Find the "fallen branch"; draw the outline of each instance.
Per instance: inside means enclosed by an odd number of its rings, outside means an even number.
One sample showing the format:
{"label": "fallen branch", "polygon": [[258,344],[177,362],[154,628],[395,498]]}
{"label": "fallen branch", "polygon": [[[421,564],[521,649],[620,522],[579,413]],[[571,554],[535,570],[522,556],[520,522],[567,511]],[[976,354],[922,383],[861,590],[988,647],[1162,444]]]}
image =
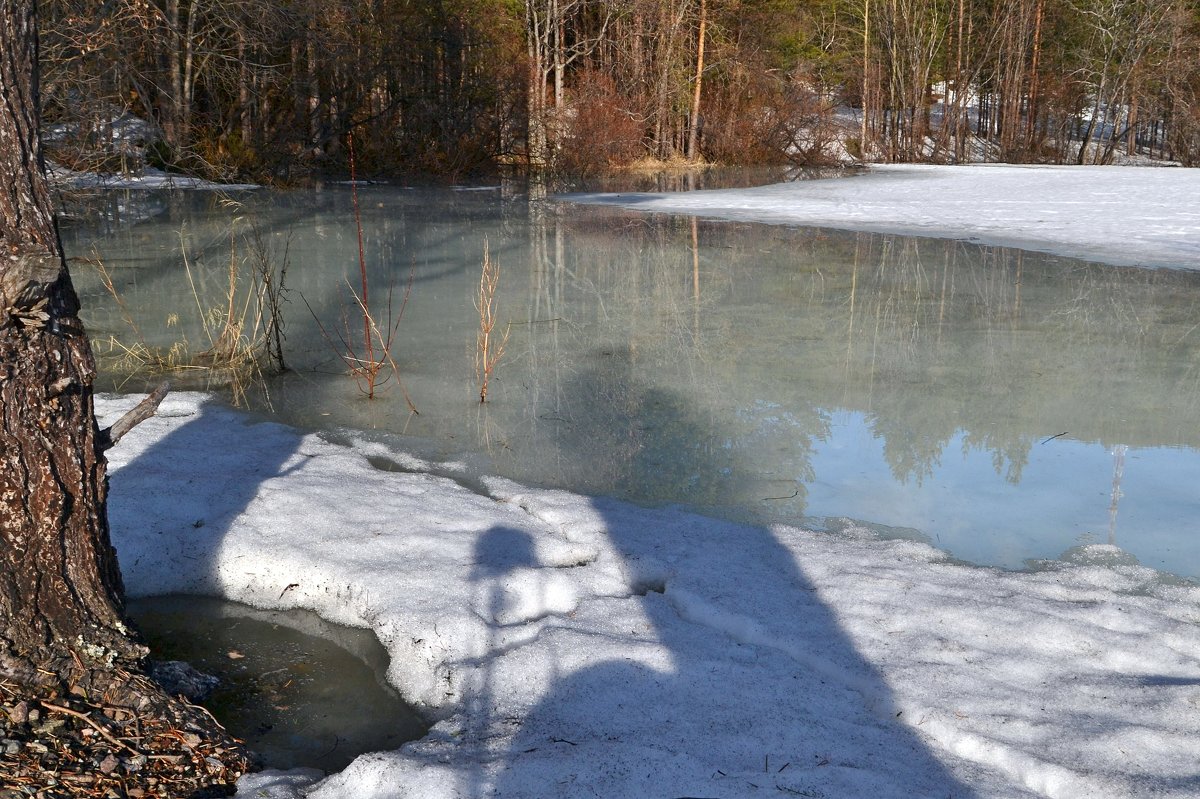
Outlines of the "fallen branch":
{"label": "fallen branch", "polygon": [[97,448],[99,452],[104,452],[116,445],[122,437],[139,424],[154,415],[158,407],[169,391],[169,382],[164,381],[132,409],[125,414],[115,423],[110,427],[100,432],[97,441]]}
{"label": "fallen branch", "polygon": [[136,756],[141,756],[139,752],[109,733],[87,715],[69,708],[43,701],[39,702],[45,709],[78,718],[89,725],[104,738],[112,744],[128,751]]}

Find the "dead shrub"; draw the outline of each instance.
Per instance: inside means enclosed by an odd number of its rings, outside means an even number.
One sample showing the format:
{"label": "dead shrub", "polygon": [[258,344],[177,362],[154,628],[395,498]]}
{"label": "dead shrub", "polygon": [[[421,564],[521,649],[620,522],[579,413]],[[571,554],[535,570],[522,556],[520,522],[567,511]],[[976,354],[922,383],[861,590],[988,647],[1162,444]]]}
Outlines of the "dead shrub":
{"label": "dead shrub", "polygon": [[787,163],[810,166],[828,165],[836,159],[833,146],[839,137],[831,103],[799,76],[781,77],[774,73],[743,68],[709,83],[713,86],[705,111],[702,130],[702,147],[705,157],[710,161],[749,164],[774,164]]}
{"label": "dead shrub", "polygon": [[1200,70],[1196,70],[1173,87],[1170,113],[1167,117],[1167,144],[1170,157],[1187,167],[1200,166]]}
{"label": "dead shrub", "polygon": [[637,119],[611,77],[589,69],[579,76],[573,101],[558,121],[558,138],[554,143],[556,151],[555,164],[558,169],[570,174],[588,174],[614,166],[630,163],[645,153],[642,125]]}

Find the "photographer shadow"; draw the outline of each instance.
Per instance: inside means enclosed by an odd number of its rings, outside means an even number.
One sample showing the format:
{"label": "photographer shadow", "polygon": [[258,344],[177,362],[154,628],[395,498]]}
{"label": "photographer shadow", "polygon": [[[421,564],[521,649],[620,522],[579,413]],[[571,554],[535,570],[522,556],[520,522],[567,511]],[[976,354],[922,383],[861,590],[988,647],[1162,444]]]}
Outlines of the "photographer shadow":
{"label": "photographer shadow", "polygon": [[[539,649],[554,655],[541,678],[550,686],[522,721],[497,769],[473,781],[474,797],[722,797],[766,794],[836,797],[973,797],[899,714],[884,676],[858,650],[787,541],[805,533],[718,521],[669,507],[648,509],[611,499],[578,497],[574,513],[551,509],[543,518],[559,520],[567,540],[596,543],[601,559],[586,566],[619,574],[626,590],[595,597],[538,630]],[[678,395],[641,386],[627,374],[621,377],[635,401],[619,403],[629,418],[608,418],[595,423],[607,429],[580,430],[580,440],[620,439],[629,475],[663,462],[683,432],[700,441],[719,437]],[[540,567],[532,543],[511,532],[483,539],[494,554],[512,542],[511,567],[477,575],[493,587],[521,571]],[[611,395],[611,372],[583,376],[573,388],[578,399]],[[638,408],[651,406],[673,418],[669,444],[655,440],[664,425],[638,423]],[[502,592],[491,594],[493,620],[508,611]],[[682,465],[683,472],[702,473],[719,467],[697,462]],[[536,498],[522,504],[537,517],[540,510]]]}

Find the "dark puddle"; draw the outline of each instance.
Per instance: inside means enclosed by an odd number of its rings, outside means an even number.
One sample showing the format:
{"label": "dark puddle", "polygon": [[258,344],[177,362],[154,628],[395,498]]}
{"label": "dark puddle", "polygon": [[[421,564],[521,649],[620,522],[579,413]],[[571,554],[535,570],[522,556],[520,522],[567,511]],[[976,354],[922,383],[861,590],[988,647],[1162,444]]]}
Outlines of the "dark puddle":
{"label": "dark puddle", "polygon": [[228,729],[262,756],[266,768],[312,767],[331,772],[343,769],[360,753],[394,749],[425,734],[428,727],[385,681],[387,654],[370,631],[333,625],[306,611],[269,612],[218,599],[183,596],[169,596],[129,600],[128,611],[151,645],[153,659],[185,661],[200,671],[220,678],[220,684],[202,704]]}

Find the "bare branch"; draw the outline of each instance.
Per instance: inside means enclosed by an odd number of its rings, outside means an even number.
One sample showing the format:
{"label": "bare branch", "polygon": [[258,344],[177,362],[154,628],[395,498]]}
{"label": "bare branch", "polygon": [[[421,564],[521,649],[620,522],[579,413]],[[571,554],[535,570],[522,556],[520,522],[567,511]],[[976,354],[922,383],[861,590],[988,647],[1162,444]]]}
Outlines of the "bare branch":
{"label": "bare branch", "polygon": [[164,381],[132,409],[125,414],[114,424],[105,430],[101,431],[97,438],[97,450],[103,452],[115,446],[123,436],[139,424],[154,415],[158,407],[169,391],[169,382]]}

